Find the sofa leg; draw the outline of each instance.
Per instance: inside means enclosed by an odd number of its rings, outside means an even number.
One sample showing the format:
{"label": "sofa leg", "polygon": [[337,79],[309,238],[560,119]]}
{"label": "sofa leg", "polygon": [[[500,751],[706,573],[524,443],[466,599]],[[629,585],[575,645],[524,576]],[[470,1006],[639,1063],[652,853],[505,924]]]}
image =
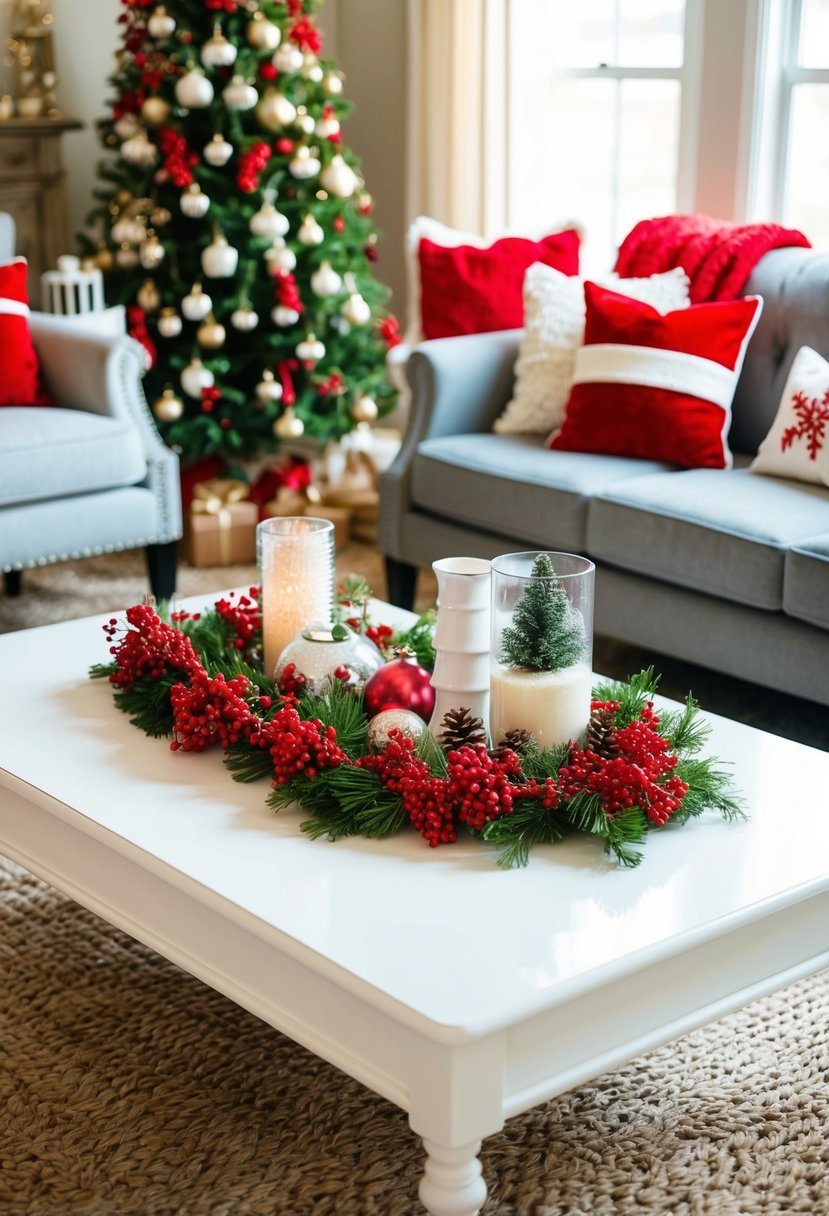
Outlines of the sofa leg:
{"label": "sofa leg", "polygon": [[157,601],[167,601],[174,595],[176,587],[178,541],[172,541],[167,543],[150,545],[146,547],[147,564],[151,589],[153,594]]}
{"label": "sofa leg", "polygon": [[4,572],[4,585],[5,593],[9,596],[20,596],[22,587],[22,572],[19,570]]}
{"label": "sofa leg", "polygon": [[390,557],[385,557],[385,564],[387,595],[389,601],[392,605],[409,610],[413,607],[417,574],[417,567],[413,566]]}

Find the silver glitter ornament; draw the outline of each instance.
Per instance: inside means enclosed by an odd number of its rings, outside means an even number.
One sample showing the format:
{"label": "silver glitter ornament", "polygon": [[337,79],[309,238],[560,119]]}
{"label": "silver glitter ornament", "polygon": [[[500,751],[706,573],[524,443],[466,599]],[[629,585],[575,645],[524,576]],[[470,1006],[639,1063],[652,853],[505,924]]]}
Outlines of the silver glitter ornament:
{"label": "silver glitter ornament", "polygon": [[396,708],[381,711],[370,720],[367,732],[366,741],[369,751],[376,753],[383,751],[390,741],[392,730],[417,741],[427,728],[424,720],[417,714],[409,710]]}

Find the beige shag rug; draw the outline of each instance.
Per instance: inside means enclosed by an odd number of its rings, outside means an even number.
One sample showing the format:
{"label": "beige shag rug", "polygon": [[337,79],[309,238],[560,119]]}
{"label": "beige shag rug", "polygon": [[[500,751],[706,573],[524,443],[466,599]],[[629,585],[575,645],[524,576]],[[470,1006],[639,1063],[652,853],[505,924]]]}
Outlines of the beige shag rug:
{"label": "beige shag rug", "polygon": [[[417,1216],[422,1150],[403,1113],[16,866],[0,862],[0,1044],[0,1211],[5,1216]],[[483,1170],[491,1190],[484,1216],[827,1216],[829,1208],[829,977],[826,971],[516,1118],[483,1145]]]}

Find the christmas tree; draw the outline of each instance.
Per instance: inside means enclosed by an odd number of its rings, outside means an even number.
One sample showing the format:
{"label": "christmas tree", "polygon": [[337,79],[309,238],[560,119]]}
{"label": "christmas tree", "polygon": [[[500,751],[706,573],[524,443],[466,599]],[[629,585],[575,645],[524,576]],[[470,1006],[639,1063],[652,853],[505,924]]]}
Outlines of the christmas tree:
{"label": "christmas tree", "polygon": [[505,628],[501,636],[502,658],[507,664],[535,671],[553,672],[572,666],[585,655],[584,625],[574,611],[548,556],[542,553],[535,558],[532,569],[532,580],[528,581],[514,609],[512,625]]}
{"label": "christmas tree", "polygon": [[189,462],[212,453],[232,460],[275,448],[279,440],[307,434],[323,443],[391,409],[393,392],[385,378],[385,353],[397,339],[397,322],[382,309],[387,293],[373,275],[377,236],[371,215],[373,206],[355,159],[341,144],[341,122],[349,111],[336,66],[320,58],[321,36],[312,16],[319,0],[174,0],[153,8],[154,0],[122,0],[123,44],[111,82],[115,92],[110,116],[99,124],[104,145],[116,155],[100,166],[99,204],[89,217],[100,243],[86,240],[86,251],[106,273],[108,303],[126,303],[130,330],[155,356],[145,387],[164,438]]}

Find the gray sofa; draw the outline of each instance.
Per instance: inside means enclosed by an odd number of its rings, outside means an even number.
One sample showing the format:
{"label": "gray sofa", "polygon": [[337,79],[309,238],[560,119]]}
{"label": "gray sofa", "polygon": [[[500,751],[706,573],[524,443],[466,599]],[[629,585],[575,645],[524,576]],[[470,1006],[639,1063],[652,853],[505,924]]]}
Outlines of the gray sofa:
{"label": "gray sofa", "polygon": [[744,290],[764,297],[763,315],[753,335],[734,401],[730,442],[736,458],[734,470],[684,470],[657,462],[547,450],[542,437],[493,435],[491,426],[510,398],[520,330],[425,342],[412,354],[407,371],[412,390],[412,414],[399,456],[381,478],[380,547],[386,561],[389,598],[401,606],[410,606],[417,569],[448,555],[494,556],[504,552],[541,548],[588,554],[597,564],[595,632],[829,705],[829,488],[750,473],[747,466],[775,416],[791,362],[803,344],[829,358],[829,254],[786,248],[768,253],[757,265]]}

